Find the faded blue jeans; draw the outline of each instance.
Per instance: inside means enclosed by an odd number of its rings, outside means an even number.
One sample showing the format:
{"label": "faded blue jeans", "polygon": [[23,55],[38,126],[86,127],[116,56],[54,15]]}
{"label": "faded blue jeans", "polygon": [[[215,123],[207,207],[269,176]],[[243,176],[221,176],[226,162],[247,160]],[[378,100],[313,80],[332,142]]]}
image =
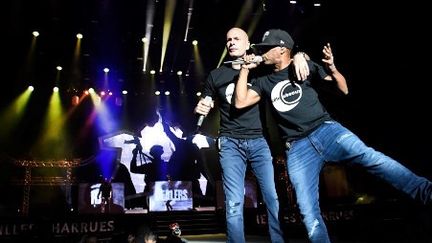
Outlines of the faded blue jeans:
{"label": "faded blue jeans", "polygon": [[333,121],[327,121],[321,125],[307,137],[291,142],[291,149],[286,151],[287,159],[287,165],[289,176],[296,193],[297,200],[310,241],[315,243],[323,243],[330,242],[327,230],[322,217],[319,205],[319,174],[325,162],[338,162],[343,163],[342,161],[360,165],[365,168],[368,172],[382,179],[404,193],[408,194],[411,198],[419,200],[425,204],[430,203],[432,194],[432,183],[425,178],[418,176],[402,165],[393,159],[365,145],[357,136],[337,122]]}
{"label": "faded blue jeans", "polygon": [[250,161],[252,170],[256,177],[262,194],[263,200],[267,208],[268,220],[268,224],[271,241],[274,243],[280,243],[284,242],[283,235],[278,218],[279,208],[278,196],[275,188],[274,171],[270,150],[266,141],[264,138],[244,139],[239,139],[228,137],[220,137],[219,140],[220,149],[219,154],[222,171],[223,187],[225,195],[226,222],[227,226],[227,243],[245,243],[243,208],[244,204],[245,178],[247,162]]}

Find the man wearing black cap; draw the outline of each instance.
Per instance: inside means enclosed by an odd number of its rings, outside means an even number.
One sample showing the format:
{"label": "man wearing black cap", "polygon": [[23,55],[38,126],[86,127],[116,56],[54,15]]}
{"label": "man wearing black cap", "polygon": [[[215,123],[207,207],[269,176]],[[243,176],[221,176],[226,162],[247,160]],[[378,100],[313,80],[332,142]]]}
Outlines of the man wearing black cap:
{"label": "man wearing black cap", "polygon": [[[225,201],[227,236],[227,243],[245,243],[243,211],[244,203],[245,176],[248,162],[257,179],[267,211],[270,238],[272,243],[279,243],[284,241],[278,218],[279,210],[278,196],[276,191],[271,153],[266,140],[263,135],[263,127],[261,121],[260,109],[257,104],[247,109],[238,110],[233,103],[233,94],[243,58],[250,46],[248,35],[244,30],[235,27],[230,29],[226,35],[226,47],[228,54],[233,61],[211,71],[204,85],[203,97],[209,96],[219,101],[218,105],[220,113],[220,123],[218,143],[219,151],[219,160],[222,170],[223,187],[225,195]],[[213,106],[213,101],[206,99],[201,99],[195,109],[196,113],[206,116]]]}
{"label": "man wearing black cap", "polygon": [[344,77],[335,67],[332,51],[328,43],[323,49],[324,58],[322,59],[325,67],[308,60],[310,74],[305,81],[297,81],[294,77],[291,62],[291,50],[295,42],[288,33],[279,29],[271,29],[265,33],[261,43],[253,46],[261,51],[264,64],[274,65],[274,74],[250,80],[255,84],[250,88],[247,87],[247,81],[250,70],[256,67],[257,63],[247,63],[248,59],[253,61],[254,55],[245,56],[246,63],[242,65],[235,94],[235,106],[240,109],[247,107],[259,101],[261,97],[270,98],[275,112],[275,118],[286,145],[287,166],[290,179],[296,193],[297,200],[309,238],[311,242],[322,243],[330,242],[326,227],[322,217],[319,205],[319,176],[321,169],[326,161],[339,162],[348,162],[362,166],[369,172],[379,177],[411,197],[419,200],[425,204],[430,204],[432,200],[432,183],[425,178],[418,176],[396,161],[366,145],[353,133],[332,118],[318,99],[318,94],[312,84],[323,80],[335,82],[340,92],[348,95],[348,88]]}

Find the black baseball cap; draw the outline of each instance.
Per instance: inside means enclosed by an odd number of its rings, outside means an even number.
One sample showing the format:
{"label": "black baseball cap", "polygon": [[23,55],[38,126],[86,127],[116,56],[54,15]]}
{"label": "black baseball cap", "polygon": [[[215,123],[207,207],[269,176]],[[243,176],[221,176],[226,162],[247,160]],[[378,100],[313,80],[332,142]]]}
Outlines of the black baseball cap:
{"label": "black baseball cap", "polygon": [[262,42],[257,44],[253,44],[251,48],[262,49],[266,49],[271,47],[282,46],[286,47],[290,49],[293,49],[294,45],[294,41],[290,35],[285,31],[280,29],[271,29],[267,31],[266,31],[263,36],[262,38]]}

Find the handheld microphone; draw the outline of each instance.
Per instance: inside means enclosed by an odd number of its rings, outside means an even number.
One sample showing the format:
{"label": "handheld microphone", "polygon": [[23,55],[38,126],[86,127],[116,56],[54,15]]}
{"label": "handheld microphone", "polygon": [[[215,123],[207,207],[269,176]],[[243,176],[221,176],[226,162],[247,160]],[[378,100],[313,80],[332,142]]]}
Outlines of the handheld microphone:
{"label": "handheld microphone", "polygon": [[242,58],[240,59],[233,60],[229,61],[225,61],[224,64],[231,64],[235,65],[238,64],[253,63],[257,63],[257,64],[263,61],[263,57],[261,56],[255,56],[254,59],[248,62],[245,62]]}
{"label": "handheld microphone", "polygon": [[[200,115],[198,120],[197,125],[198,128],[201,127],[202,124],[205,117],[205,115]],[[205,102],[210,102],[212,101],[212,97],[210,96],[206,96],[204,99]]]}

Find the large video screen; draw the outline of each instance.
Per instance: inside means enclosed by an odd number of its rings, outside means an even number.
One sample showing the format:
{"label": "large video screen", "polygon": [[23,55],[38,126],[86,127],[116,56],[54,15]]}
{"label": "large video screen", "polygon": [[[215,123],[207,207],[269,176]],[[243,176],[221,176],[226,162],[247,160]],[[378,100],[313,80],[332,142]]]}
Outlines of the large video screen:
{"label": "large video screen", "polygon": [[[99,138],[101,149],[118,151],[118,161],[122,170],[126,172],[130,178],[125,183],[125,205],[127,209],[140,208],[148,209],[149,211],[156,210],[162,210],[165,206],[156,204],[155,195],[150,195],[151,190],[155,190],[157,198],[161,198],[157,191],[168,181],[182,181],[178,186],[188,188],[188,198],[193,201],[193,195],[198,195],[199,198],[204,198],[209,194],[214,194],[216,176],[220,174],[218,162],[213,159],[218,157],[214,145],[214,139],[200,134],[196,134],[185,137],[179,127],[169,125],[160,120],[154,124],[145,126],[139,135],[126,131],[115,132]],[[186,210],[190,207],[186,204],[177,209]],[[153,208],[150,208],[149,202],[149,198],[153,198]],[[157,181],[154,185],[146,185],[150,182],[154,182]],[[129,184],[133,185],[131,191]],[[176,206],[172,209],[176,210]],[[118,173],[118,168],[115,173]]]}
{"label": "large video screen", "polygon": [[106,208],[102,209],[104,206],[102,202],[102,198],[101,183],[79,183],[78,204],[78,209],[80,213],[122,213],[124,210],[125,201],[124,196],[124,183],[111,183],[112,188],[111,199],[107,204],[108,206]]}
{"label": "large video screen", "polygon": [[149,197],[149,211],[185,211],[194,209],[193,207],[192,182],[174,181],[156,181],[153,186]]}

